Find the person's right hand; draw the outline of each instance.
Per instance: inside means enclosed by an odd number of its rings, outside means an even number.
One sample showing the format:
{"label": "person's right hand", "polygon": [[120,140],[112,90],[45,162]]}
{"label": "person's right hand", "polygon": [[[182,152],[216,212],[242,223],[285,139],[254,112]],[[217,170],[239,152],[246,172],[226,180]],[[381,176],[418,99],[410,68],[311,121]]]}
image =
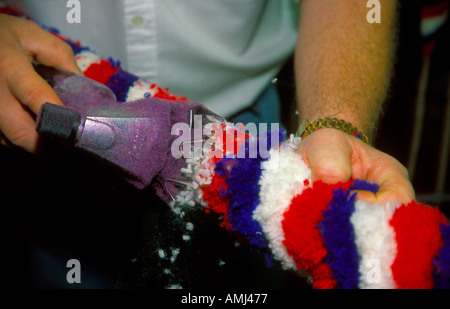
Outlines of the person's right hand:
{"label": "person's right hand", "polygon": [[58,69],[82,74],[76,64],[71,47],[62,40],[46,31],[30,20],[0,14],[0,143],[4,145],[13,145],[34,154],[38,154],[40,150],[39,143],[40,139],[35,129],[35,116],[43,103],[48,102],[63,105],[49,84],[44,81],[35,71],[32,64],[33,61]]}
{"label": "person's right hand", "polygon": [[374,194],[368,191],[358,191],[357,199],[362,200],[370,204],[376,204],[387,205],[388,200],[391,205],[408,204],[415,199],[415,192],[409,178],[407,169],[397,160],[391,156],[372,147],[355,137],[336,129],[330,128],[324,128],[314,132],[301,141],[297,150],[311,169],[311,174],[312,181],[321,180],[326,183],[334,184],[340,182],[345,182],[351,179],[361,179],[379,185],[378,193]]}

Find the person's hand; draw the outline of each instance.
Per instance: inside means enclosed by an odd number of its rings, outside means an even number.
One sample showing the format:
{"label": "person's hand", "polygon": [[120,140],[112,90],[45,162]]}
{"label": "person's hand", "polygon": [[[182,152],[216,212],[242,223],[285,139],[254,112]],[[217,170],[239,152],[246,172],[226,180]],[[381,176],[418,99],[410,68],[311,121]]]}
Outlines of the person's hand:
{"label": "person's hand", "polygon": [[308,136],[300,143],[298,151],[311,169],[312,175],[312,181],[321,180],[326,183],[331,183],[344,182],[352,179],[361,179],[369,182],[379,184],[379,189],[376,195],[367,191],[358,191],[357,198],[370,203],[379,203],[385,205],[387,201],[394,203],[398,202],[405,205],[415,199],[415,193],[408,177],[408,171],[401,163],[391,156],[376,149],[366,144],[360,140],[336,129],[325,128],[316,131]]}
{"label": "person's hand", "polygon": [[41,105],[46,102],[63,105],[60,100],[52,89],[35,71],[32,64],[33,60],[50,67],[82,74],[77,66],[70,46],[57,37],[47,32],[31,21],[6,15],[0,13],[0,143],[4,145],[14,145],[34,154],[39,154],[39,138],[35,128],[35,116],[38,112]]}

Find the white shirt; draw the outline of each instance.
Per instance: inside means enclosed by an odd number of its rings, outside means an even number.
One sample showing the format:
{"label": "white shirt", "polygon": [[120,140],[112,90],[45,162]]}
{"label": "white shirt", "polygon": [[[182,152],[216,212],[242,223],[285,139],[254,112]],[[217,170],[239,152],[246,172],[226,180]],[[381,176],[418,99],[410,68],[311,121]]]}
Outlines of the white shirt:
{"label": "white shirt", "polygon": [[73,40],[78,40],[106,59],[110,57],[121,62],[122,68],[164,88],[168,88],[171,93],[188,97],[192,101],[201,102],[217,114],[227,117],[252,104],[279,71],[284,62],[294,51],[297,33],[299,10],[297,1],[291,0],[88,0],[80,0],[80,23],[69,23],[66,17],[71,8],[67,6],[68,0],[7,0],[6,3],[27,13],[39,24],[60,29],[60,34]]}

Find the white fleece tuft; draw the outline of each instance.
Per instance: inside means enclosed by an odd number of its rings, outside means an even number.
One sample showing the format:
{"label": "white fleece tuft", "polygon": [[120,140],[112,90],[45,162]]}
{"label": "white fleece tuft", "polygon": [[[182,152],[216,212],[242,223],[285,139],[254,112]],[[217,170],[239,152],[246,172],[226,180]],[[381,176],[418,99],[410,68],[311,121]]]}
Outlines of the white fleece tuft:
{"label": "white fleece tuft", "polygon": [[262,174],[259,183],[261,187],[260,194],[260,203],[253,213],[253,218],[259,222],[269,243],[269,246],[276,259],[280,261],[283,269],[296,269],[295,263],[283,244],[285,238],[282,226],[284,215],[295,195],[301,194],[305,187],[305,179],[310,183],[311,171],[302,159],[300,155],[295,152],[297,140],[295,142],[291,139],[285,143],[278,149],[270,149],[270,158],[262,163]]}
{"label": "white fleece tuft", "polygon": [[389,222],[394,212],[396,207],[388,204],[386,206],[378,204],[369,204],[359,200],[355,204],[355,210],[350,219],[355,232],[355,242],[361,259],[359,269],[360,275],[359,288],[374,289],[384,288],[385,289],[395,289],[396,285],[392,273],[391,268],[397,253],[397,246],[395,238],[395,232]]}

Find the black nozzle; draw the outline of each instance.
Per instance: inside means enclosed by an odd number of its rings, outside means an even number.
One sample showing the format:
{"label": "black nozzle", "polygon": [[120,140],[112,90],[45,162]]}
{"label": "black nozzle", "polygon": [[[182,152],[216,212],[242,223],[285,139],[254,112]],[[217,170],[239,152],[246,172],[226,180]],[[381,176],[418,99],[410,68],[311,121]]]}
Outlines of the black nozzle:
{"label": "black nozzle", "polygon": [[77,112],[59,105],[48,103],[44,103],[41,107],[36,119],[36,130],[39,135],[50,137],[63,142],[72,143],[75,139],[81,120],[81,115]]}

